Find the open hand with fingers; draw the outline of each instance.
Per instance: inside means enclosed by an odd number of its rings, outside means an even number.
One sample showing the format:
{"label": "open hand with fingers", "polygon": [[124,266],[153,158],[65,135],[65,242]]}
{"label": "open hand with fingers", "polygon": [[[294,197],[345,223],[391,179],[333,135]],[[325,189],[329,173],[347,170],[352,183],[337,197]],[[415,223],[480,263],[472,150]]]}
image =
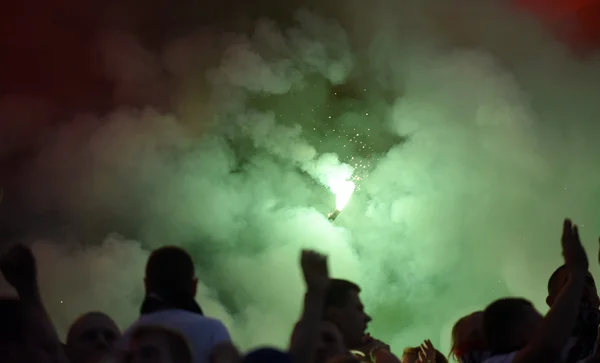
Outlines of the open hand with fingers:
{"label": "open hand with fingers", "polygon": [[586,252],[582,244],[580,239],[577,225],[573,224],[570,219],[565,219],[563,225],[563,231],[561,241],[565,266],[570,272],[580,275],[584,275],[588,273],[589,263]]}
{"label": "open hand with fingers", "polygon": [[436,350],[432,343],[429,339],[427,339],[419,346],[420,350],[418,353],[418,358],[417,363],[435,363],[436,357]]}

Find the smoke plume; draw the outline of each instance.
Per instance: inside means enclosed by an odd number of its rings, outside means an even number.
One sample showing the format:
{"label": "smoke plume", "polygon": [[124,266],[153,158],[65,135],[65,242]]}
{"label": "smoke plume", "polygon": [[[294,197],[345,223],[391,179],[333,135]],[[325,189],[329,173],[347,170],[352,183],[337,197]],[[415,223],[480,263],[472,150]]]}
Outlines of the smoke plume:
{"label": "smoke plume", "polygon": [[[39,260],[44,299],[62,334],[77,315],[92,310],[105,311],[124,328],[136,318],[143,291],[143,268],[150,250],[165,243],[185,246],[195,258],[201,283],[198,300],[208,314],[223,319],[242,348],[268,343],[284,347],[300,309],[303,286],[297,260],[302,247],[329,253],[332,275],[358,281],[367,311],[374,317],[370,331],[397,351],[430,337],[442,350],[449,348],[449,330],[455,319],[505,295],[526,296],[544,311],[545,285],[550,273],[561,263],[559,237],[562,218],[569,215],[579,224],[591,256],[596,256],[600,189],[598,164],[599,66],[597,57],[577,58],[532,17],[501,1],[461,1],[460,5],[426,1],[329,2],[321,5],[297,2],[289,11],[265,1],[252,10],[231,2],[232,16],[216,6],[182,2],[177,8],[156,1],[136,13],[134,0],[117,6],[89,2],[90,43],[86,81],[65,79],[65,84],[78,84],[71,96],[13,89],[1,99],[3,158],[15,164],[4,175],[3,227],[8,238],[31,242]],[[358,188],[334,224],[326,216],[336,207],[331,182],[352,178]],[[65,53],[53,53],[67,65],[80,64]]]}

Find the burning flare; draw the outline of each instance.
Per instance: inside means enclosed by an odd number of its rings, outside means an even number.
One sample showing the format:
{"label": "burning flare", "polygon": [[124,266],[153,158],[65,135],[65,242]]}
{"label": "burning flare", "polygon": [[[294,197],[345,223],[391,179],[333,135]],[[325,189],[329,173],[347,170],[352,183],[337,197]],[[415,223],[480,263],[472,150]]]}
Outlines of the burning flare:
{"label": "burning flare", "polygon": [[329,185],[331,190],[336,197],[336,207],[335,211],[329,214],[328,219],[333,222],[348,203],[354,191],[356,186],[352,181],[346,180],[330,180]]}
{"label": "burning flare", "polygon": [[355,189],[355,185],[352,181],[344,180],[341,181],[330,183],[330,187],[332,191],[336,197],[336,209],[341,211],[348,203]]}

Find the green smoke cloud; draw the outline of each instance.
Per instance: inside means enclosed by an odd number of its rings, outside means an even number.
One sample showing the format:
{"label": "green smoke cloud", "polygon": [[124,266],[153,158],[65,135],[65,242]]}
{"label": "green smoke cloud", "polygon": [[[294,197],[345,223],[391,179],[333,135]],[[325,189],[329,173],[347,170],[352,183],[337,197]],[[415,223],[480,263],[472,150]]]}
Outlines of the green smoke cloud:
{"label": "green smoke cloud", "polygon": [[[278,13],[237,23],[226,34],[213,28],[194,29],[166,42],[159,50],[144,44],[133,30],[117,26],[105,31],[98,42],[106,75],[115,82],[115,103],[121,105],[106,115],[81,115],[44,138],[41,154],[23,177],[28,206],[36,211],[56,213],[64,222],[45,240],[33,232],[47,305],[62,332],[77,315],[89,310],[104,310],[125,327],[136,318],[142,291],[143,265],[150,249],[163,244],[181,244],[195,256],[202,285],[198,299],[208,313],[224,320],[242,348],[264,343],[284,346],[300,308],[302,286],[297,261],[300,248],[313,248],[329,254],[333,275],[358,281],[368,311],[374,318],[370,331],[400,351],[429,337],[444,350],[449,346],[449,329],[456,318],[504,295],[528,296],[543,310],[546,278],[561,261],[558,239],[562,217],[575,218],[593,256],[598,228],[598,124],[598,60],[576,59],[529,18],[498,2],[467,2],[452,7],[435,2],[350,2],[338,9],[330,3],[296,8],[290,18]],[[334,225],[325,217],[336,205],[328,180],[353,176],[358,188]]]}

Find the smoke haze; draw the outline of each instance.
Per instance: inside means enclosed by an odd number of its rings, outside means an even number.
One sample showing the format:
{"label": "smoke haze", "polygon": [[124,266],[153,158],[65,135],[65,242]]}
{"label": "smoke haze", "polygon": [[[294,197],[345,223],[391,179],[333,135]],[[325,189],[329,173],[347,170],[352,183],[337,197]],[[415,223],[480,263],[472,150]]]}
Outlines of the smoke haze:
{"label": "smoke haze", "polygon": [[[156,1],[137,12],[134,0],[118,6],[87,2],[88,31],[78,35],[54,29],[48,40],[63,44],[94,44],[84,51],[74,46],[55,46],[44,65],[21,64],[23,80],[12,74],[14,84],[34,85],[33,73],[52,66],[54,79],[37,79],[57,87],[32,91],[9,86],[0,100],[2,159],[13,164],[4,173],[3,227],[10,238],[31,241],[38,259],[45,302],[62,334],[77,315],[92,310],[105,311],[124,328],[136,318],[143,293],[143,270],[150,249],[167,243],[186,247],[196,259],[201,285],[198,300],[207,314],[223,319],[243,349],[262,343],[284,346],[299,313],[303,288],[297,260],[302,247],[329,253],[332,275],[358,281],[367,311],[375,318],[369,330],[398,352],[427,338],[447,352],[450,327],[457,318],[505,295],[525,295],[544,311],[545,285],[550,274],[561,262],[559,239],[562,217],[571,216],[579,225],[592,260],[596,257],[600,187],[599,153],[600,65],[597,57],[577,58],[531,17],[500,1],[462,1],[458,4],[430,1],[356,2],[297,3],[289,10],[264,2],[252,9],[230,2],[220,7],[184,2],[176,8]],[[333,225],[326,217],[336,206],[328,182],[353,176],[358,189]],[[33,42],[23,37],[11,44],[13,51]],[[41,19],[29,19],[37,24],[38,34],[45,33]]]}

